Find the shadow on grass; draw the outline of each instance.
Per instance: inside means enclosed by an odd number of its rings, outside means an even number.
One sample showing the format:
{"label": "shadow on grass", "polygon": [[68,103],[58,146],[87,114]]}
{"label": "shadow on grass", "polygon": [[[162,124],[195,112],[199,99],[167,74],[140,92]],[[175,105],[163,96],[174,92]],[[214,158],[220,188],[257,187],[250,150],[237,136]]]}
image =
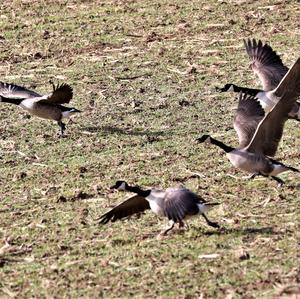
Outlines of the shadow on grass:
{"label": "shadow on grass", "polygon": [[202,233],[205,235],[224,235],[228,234],[241,235],[261,234],[270,235],[276,235],[281,234],[277,231],[274,231],[273,227],[263,227],[259,228],[232,228],[226,229],[228,228],[222,228],[218,230],[214,231],[209,231]]}
{"label": "shadow on grass", "polygon": [[96,132],[100,132],[113,133],[120,135],[142,136],[146,135],[147,136],[156,136],[154,137],[162,136],[167,134],[167,131],[159,131],[155,132],[147,131],[143,131],[134,129],[132,130],[126,129],[122,129],[117,127],[105,126],[103,127],[99,126],[89,126],[91,127],[86,127],[82,128],[83,131],[87,131],[92,133]]}

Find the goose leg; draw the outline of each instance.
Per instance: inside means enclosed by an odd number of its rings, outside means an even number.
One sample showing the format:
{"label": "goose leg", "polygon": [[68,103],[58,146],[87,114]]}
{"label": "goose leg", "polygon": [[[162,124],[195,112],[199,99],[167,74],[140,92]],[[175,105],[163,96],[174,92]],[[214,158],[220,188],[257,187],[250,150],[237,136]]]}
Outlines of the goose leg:
{"label": "goose leg", "polygon": [[188,227],[187,223],[184,223],[181,219],[179,222],[179,228],[182,228],[187,227],[188,229]]}
{"label": "goose leg", "polygon": [[271,176],[271,178],[277,182],[278,182],[279,185],[277,186],[282,187],[280,186],[284,185],[285,182],[281,179],[275,176]]}
{"label": "goose leg", "polygon": [[62,121],[58,121],[58,125],[60,126],[61,136],[62,137],[63,137],[65,128],[66,128],[66,126]]}
{"label": "goose leg", "polygon": [[284,181],[281,179],[275,176],[268,176],[260,173],[260,175],[264,177],[268,177],[276,181],[277,183],[278,181],[278,187],[282,187],[280,186],[284,185]]}
{"label": "goose leg", "polygon": [[189,228],[188,224],[184,222],[181,220],[180,220],[178,224],[178,228],[182,230],[188,230]]}
{"label": "goose leg", "polygon": [[216,228],[220,228],[220,225],[218,223],[210,221],[204,213],[202,215],[206,221],[208,225],[213,227]]}
{"label": "goose leg", "polygon": [[249,176],[250,181],[251,180],[255,178],[257,176],[261,174],[258,173],[253,173],[253,174]]}
{"label": "goose leg", "polygon": [[172,220],[170,220],[167,227],[159,233],[159,236],[164,236],[171,230],[172,230],[175,224],[176,223]]}
{"label": "goose leg", "polygon": [[279,187],[283,185],[284,183],[285,182],[281,179],[275,176],[271,176],[265,175],[261,173],[258,174],[264,177],[268,177],[274,180],[279,183]]}

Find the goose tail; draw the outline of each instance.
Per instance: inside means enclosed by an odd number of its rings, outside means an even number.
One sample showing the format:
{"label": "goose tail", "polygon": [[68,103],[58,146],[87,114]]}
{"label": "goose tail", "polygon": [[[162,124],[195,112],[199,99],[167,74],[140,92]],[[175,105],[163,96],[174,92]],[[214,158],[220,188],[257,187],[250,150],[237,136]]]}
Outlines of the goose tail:
{"label": "goose tail", "polygon": [[62,112],[62,117],[66,119],[71,117],[72,115],[83,112],[75,108],[69,108],[67,109],[66,110]]}
{"label": "goose tail", "polygon": [[82,111],[75,108],[70,108],[72,109],[68,111],[71,113],[81,113]]}
{"label": "goose tail", "polygon": [[199,209],[201,213],[205,213],[213,208],[218,205],[219,205],[221,204],[216,202],[208,203],[210,202],[206,202],[204,203],[198,204]]}
{"label": "goose tail", "polygon": [[269,175],[273,176],[271,175],[276,175],[282,172],[290,170],[291,171],[296,172],[300,172],[299,169],[296,168],[288,165],[286,165],[280,162],[270,158],[269,159],[272,163],[274,168],[273,172]]}

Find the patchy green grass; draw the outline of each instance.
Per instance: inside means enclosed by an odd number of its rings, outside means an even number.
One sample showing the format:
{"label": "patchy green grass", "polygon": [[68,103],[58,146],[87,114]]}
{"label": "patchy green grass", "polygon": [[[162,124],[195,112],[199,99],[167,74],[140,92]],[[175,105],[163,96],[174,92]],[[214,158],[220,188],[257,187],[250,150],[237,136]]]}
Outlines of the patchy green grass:
{"label": "patchy green grass", "polygon": [[[278,190],[274,182],[261,178],[250,182],[241,178],[244,174],[232,168],[226,158],[217,148],[195,144],[194,138],[206,131],[236,146],[237,136],[232,128],[233,108],[237,103],[233,95],[219,95],[214,88],[228,82],[258,87],[258,82],[249,69],[242,39],[249,37],[260,38],[270,43],[282,56],[283,60],[289,67],[299,54],[300,31],[299,6],[295,1],[209,1],[120,1],[63,1],[5,0],[0,3],[0,72],[2,81],[19,84],[45,92],[50,89],[49,80],[70,83],[74,88],[74,106],[85,111],[67,126],[67,138],[57,139],[58,126],[48,121],[32,118],[15,107],[1,104],[0,112],[0,297],[35,298],[94,298],[263,298],[280,297],[286,286],[297,284],[300,278],[299,175],[292,173],[283,174],[286,185]],[[158,186],[164,188],[182,183],[207,199],[220,201],[222,205],[210,213],[210,218],[222,224],[223,229],[217,230],[207,227],[201,218],[190,221],[190,229],[185,232],[173,232],[166,239],[158,241],[155,237],[165,222],[149,212],[139,218],[100,227],[94,219],[124,198],[124,193],[111,193],[108,187],[120,178],[144,186]],[[299,125],[288,121],[278,157],[287,163],[299,168]]]}

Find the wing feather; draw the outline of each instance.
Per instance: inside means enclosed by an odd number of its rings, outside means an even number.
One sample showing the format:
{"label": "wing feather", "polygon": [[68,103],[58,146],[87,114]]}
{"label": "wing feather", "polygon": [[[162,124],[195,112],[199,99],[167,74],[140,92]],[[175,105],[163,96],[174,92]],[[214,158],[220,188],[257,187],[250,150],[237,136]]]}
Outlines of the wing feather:
{"label": "wing feather", "polygon": [[143,197],[136,195],[124,201],[98,218],[99,222],[99,223],[104,224],[108,223],[109,221],[114,222],[117,220],[142,212],[150,208],[149,202]]}
{"label": "wing feather", "polygon": [[9,98],[20,98],[25,99],[30,98],[41,97],[41,95],[33,91],[17,85],[8,83],[0,82],[0,95]]}
{"label": "wing feather", "polygon": [[238,134],[239,140],[239,147],[242,148],[246,147],[250,142],[260,121],[262,120],[265,114],[264,110],[261,105],[258,99],[253,96],[246,94],[241,92],[239,95],[239,99],[237,111],[234,120],[234,128]]}
{"label": "wing feather", "polygon": [[184,219],[188,215],[194,215],[198,213],[199,209],[197,204],[206,202],[204,200],[194,193],[189,190],[184,188],[174,189],[166,189],[164,208],[164,212],[166,216],[167,216],[169,220],[173,220],[174,222],[178,222]]}
{"label": "wing feather", "polygon": [[252,61],[252,67],[253,71],[257,74],[261,81],[264,90],[267,91],[273,90],[279,83],[287,72],[288,68],[283,64],[281,59],[279,55],[267,44],[263,44],[260,39],[258,42],[254,39],[243,40],[248,55]]}
{"label": "wing feather", "polygon": [[44,98],[39,101],[40,103],[44,102],[45,103],[58,104],[62,104],[69,103],[73,96],[73,91],[71,86],[67,84],[62,84],[57,86],[56,86],[51,94],[47,95],[46,98]]}
{"label": "wing feather", "polygon": [[271,93],[272,98],[276,104],[268,114],[261,120],[251,141],[247,147],[248,152],[262,153],[265,155],[274,156],[276,152],[279,142],[282,136],[285,122],[288,118],[288,114],[297,100],[297,98],[300,94],[300,59],[299,57],[287,74],[284,77],[277,88],[273,91]]}

